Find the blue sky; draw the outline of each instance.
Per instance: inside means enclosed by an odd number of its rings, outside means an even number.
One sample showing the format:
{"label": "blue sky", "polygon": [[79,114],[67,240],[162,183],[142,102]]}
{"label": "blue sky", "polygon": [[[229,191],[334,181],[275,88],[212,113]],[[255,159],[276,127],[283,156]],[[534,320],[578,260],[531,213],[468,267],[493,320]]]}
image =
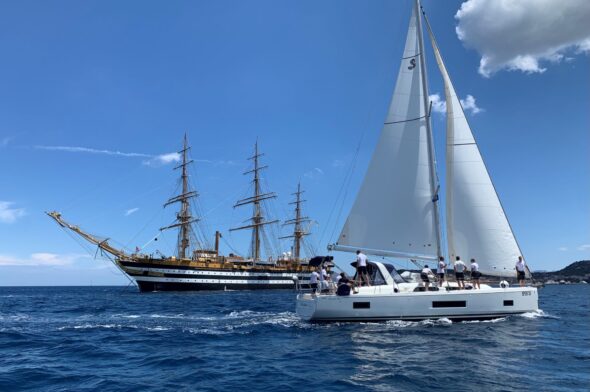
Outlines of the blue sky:
{"label": "blue sky", "polygon": [[[188,132],[196,165],[193,180],[201,195],[199,202],[212,237],[216,227],[233,247],[246,253],[249,236],[245,233],[227,233],[228,227],[241,224],[249,211],[231,208],[234,201],[248,193],[248,178],[242,175],[257,138],[269,169],[264,173],[268,188],[280,194],[272,209],[279,219],[289,218],[291,195],[300,179],[306,191],[306,213],[317,221],[311,240],[319,251],[336,238],[360,184],[383,123],[396,78],[412,1],[252,1],[178,1],[171,3],[148,1],[25,1],[0,3],[0,270],[0,285],[124,284],[127,280],[104,260],[93,260],[93,249],[88,252],[42,213],[59,209],[67,219],[89,231],[133,247],[147,243],[160,228],[173,220],[173,209],[162,209],[162,203],[174,193],[176,178],[172,163],[160,158],[179,149],[184,132]],[[554,270],[590,256],[590,88],[590,32],[577,18],[558,19],[555,7],[533,10],[516,24],[502,17],[502,9],[487,9],[480,0],[471,0],[460,17],[456,17],[463,1],[423,2],[459,96],[471,95],[480,111],[468,110],[469,120],[493,180],[522,249],[533,270]],[[436,112],[433,123],[439,163],[444,161],[444,116]],[[445,95],[433,56],[427,57],[431,94]],[[339,192],[361,140],[358,158],[343,200]],[[157,248],[170,255],[174,236],[163,237]],[[352,256],[339,253],[336,258],[342,265]],[[531,25],[536,29],[534,40],[526,38]],[[583,4],[574,14],[584,14],[589,7]]]}

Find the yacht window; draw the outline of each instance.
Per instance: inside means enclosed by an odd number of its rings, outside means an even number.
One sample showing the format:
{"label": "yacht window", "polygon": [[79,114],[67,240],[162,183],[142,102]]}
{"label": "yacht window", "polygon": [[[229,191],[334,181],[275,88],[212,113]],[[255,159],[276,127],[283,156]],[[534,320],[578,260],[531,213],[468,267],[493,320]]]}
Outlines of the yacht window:
{"label": "yacht window", "polygon": [[461,307],[466,307],[466,301],[433,301],[432,303],[432,307],[435,308],[442,308]]}
{"label": "yacht window", "polygon": [[353,309],[370,309],[370,302],[353,302]]}
{"label": "yacht window", "polygon": [[513,300],[504,300],[504,306],[512,306],[514,305]]}

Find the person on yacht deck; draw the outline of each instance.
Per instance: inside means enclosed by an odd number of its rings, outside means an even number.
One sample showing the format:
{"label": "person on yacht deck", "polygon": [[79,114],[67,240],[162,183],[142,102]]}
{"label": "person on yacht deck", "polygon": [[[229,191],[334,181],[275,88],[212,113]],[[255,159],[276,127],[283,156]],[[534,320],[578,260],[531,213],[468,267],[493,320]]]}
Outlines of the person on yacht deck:
{"label": "person on yacht deck", "polygon": [[357,278],[359,283],[359,287],[362,286],[363,279],[366,282],[367,286],[371,286],[368,274],[367,265],[367,256],[358,249],[356,253],[357,255],[356,265],[357,271]]}
{"label": "person on yacht deck", "polygon": [[467,267],[463,261],[461,260],[459,256],[456,256],[456,260],[454,264],[454,267],[456,280],[458,284],[459,289],[464,289],[465,287],[464,278],[464,274]]}
{"label": "person on yacht deck", "polygon": [[438,263],[437,272],[439,280],[438,285],[439,283],[439,287],[442,287],[444,283],[445,277],[445,270],[447,266],[447,265],[444,260],[444,257],[440,256],[439,259]]}
{"label": "person on yacht deck", "polygon": [[318,286],[318,281],[320,276],[318,272],[317,271],[313,271],[310,275],[310,281],[309,279],[310,285],[311,290],[312,288],[312,293],[315,294],[317,290]]}
{"label": "person on yacht deck", "polygon": [[471,276],[474,287],[474,289],[480,289],[480,283],[479,279],[481,275],[479,271],[479,266],[473,257],[470,262],[471,272]]}
{"label": "person on yacht deck", "polygon": [[525,287],[525,270],[526,266],[522,256],[519,256],[517,261],[515,267],[517,274],[517,279],[519,282],[520,287]]}
{"label": "person on yacht deck", "polygon": [[420,274],[422,282],[424,283],[425,291],[428,291],[429,283],[430,283],[429,276],[433,274],[432,270],[427,266],[429,265],[425,265],[423,269],[421,270],[421,274]]}

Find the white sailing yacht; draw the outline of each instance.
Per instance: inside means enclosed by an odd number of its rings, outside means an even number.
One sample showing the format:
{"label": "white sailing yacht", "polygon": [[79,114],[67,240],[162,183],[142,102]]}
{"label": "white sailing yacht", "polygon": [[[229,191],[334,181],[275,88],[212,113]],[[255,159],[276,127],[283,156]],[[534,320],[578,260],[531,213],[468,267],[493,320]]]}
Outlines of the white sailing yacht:
{"label": "white sailing yacht", "polygon": [[[439,186],[430,120],[430,108],[425,62],[420,0],[415,0],[396,85],[384,126],[364,180],[336,244],[329,246],[333,250],[354,252],[358,249],[369,255],[410,259],[435,266],[443,251],[439,209]],[[474,259],[478,262],[480,272],[488,276],[515,277],[514,266],[521,252],[481,156],[425,15],[424,16],[434,53],[444,81],[447,111],[446,160],[446,232],[448,255],[452,261],[458,256],[467,261]],[[303,319],[317,321],[354,321],[399,319],[414,320],[445,317],[452,320],[492,318],[538,310],[538,293],[535,287],[494,287],[482,284],[479,290],[459,290],[454,282],[425,291],[421,283],[407,281],[399,275],[391,265],[371,261],[368,266],[373,286],[359,288],[357,293],[347,296],[301,293],[297,298],[297,313]]]}

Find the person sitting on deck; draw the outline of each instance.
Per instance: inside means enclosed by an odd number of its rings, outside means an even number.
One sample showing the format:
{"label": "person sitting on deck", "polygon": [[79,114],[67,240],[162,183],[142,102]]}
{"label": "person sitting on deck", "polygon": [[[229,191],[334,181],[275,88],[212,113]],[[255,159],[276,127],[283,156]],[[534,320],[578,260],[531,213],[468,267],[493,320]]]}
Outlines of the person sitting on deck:
{"label": "person sitting on deck", "polygon": [[454,264],[455,275],[458,285],[459,289],[465,289],[464,274],[467,267],[463,261],[461,260],[459,256],[456,256],[456,260]]}
{"label": "person sitting on deck", "polygon": [[336,295],[341,296],[346,296],[350,295],[351,291],[351,281],[346,277],[344,273],[340,273],[340,278],[338,281],[338,287],[336,293]]}
{"label": "person sitting on deck", "polygon": [[425,265],[421,272],[421,279],[424,284],[425,290],[426,291],[428,291],[429,283],[430,283],[429,276],[433,274],[432,270],[427,266],[429,265]]}

